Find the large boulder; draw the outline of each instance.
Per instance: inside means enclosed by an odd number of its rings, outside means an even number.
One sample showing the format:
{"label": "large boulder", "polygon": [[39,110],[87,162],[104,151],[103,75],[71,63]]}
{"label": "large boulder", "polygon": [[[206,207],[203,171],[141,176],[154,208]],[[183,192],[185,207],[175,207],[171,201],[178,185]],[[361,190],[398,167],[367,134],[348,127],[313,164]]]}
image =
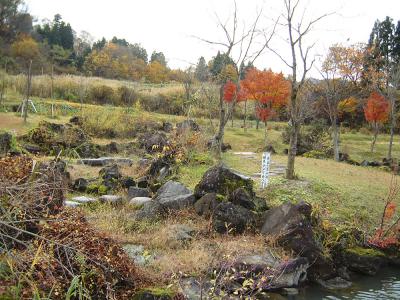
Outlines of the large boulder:
{"label": "large boulder", "polygon": [[252,180],[250,178],[240,174],[228,168],[223,165],[218,165],[211,168],[205,173],[200,181],[195,188],[195,194],[198,199],[208,193],[215,193],[227,196],[237,189],[242,188],[252,197],[254,197],[253,184]]}
{"label": "large boulder", "polygon": [[256,220],[254,213],[247,209],[243,207],[227,202],[222,202],[215,208],[213,216],[213,227],[216,232],[221,233],[230,233],[239,234],[244,232],[248,228],[254,227]]}
{"label": "large boulder", "polygon": [[284,261],[280,260],[275,256],[269,252],[267,252],[261,255],[251,255],[239,257],[236,260],[234,266],[241,274],[245,274],[247,279],[251,278],[256,281],[264,276],[272,277],[270,284],[266,284],[265,291],[291,287],[296,287],[307,279],[307,270],[309,267],[309,263],[307,259],[303,257],[298,257],[293,259],[289,259]]}
{"label": "large boulder", "polygon": [[341,252],[341,263],[346,266],[347,266],[349,270],[359,273],[367,275],[375,275],[381,268],[387,264],[387,260],[385,254],[378,250],[365,248],[356,247],[356,248],[347,249]]}
{"label": "large boulder", "polygon": [[195,202],[195,198],[192,192],[179,182],[172,181],[168,181],[158,190],[154,200],[160,203],[163,207],[167,209],[178,210],[193,206]]}
{"label": "large boulder", "polygon": [[307,203],[301,202],[298,204],[293,204],[289,202],[274,208],[266,212],[264,225],[262,226],[261,233],[276,238],[279,245],[299,256],[307,258],[311,265],[309,272],[310,278],[316,281],[330,279],[337,276],[332,262],[323,255],[322,249],[315,239],[311,223],[311,215],[312,207]]}
{"label": "large boulder", "polygon": [[149,201],[143,205],[143,207],[134,214],[134,218],[139,221],[154,221],[161,218],[165,215],[166,211],[164,207],[159,202],[155,201]]}
{"label": "large boulder", "polygon": [[209,217],[213,214],[215,209],[218,205],[220,203],[217,199],[217,195],[214,193],[210,193],[205,195],[195,202],[194,207],[197,214],[202,216]]}

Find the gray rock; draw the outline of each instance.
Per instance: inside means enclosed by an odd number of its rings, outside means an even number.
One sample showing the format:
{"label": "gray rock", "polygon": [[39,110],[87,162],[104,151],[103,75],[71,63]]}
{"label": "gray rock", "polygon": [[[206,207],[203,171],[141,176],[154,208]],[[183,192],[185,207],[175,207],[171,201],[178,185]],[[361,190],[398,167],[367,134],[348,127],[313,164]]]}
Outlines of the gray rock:
{"label": "gray rock", "polygon": [[346,250],[341,253],[341,260],[344,265],[348,267],[349,270],[355,272],[367,275],[374,275],[383,267],[388,263],[387,259],[383,252],[377,250],[371,251],[373,253],[368,253],[366,250],[363,255],[363,251],[358,251],[362,253],[357,253],[357,251]]}
{"label": "gray rock", "polygon": [[154,256],[150,255],[148,255],[145,251],[144,246],[140,245],[128,244],[122,246],[123,249],[130,259],[131,258],[134,262],[134,263],[140,266],[144,266],[153,260],[154,260]]}
{"label": "gray rock", "polygon": [[115,164],[102,168],[99,172],[99,176],[103,179],[102,180],[103,185],[107,187],[108,191],[109,190],[117,189],[119,186],[120,182],[119,182],[122,177],[122,173],[121,173],[119,165]]}
{"label": "gray rock", "polygon": [[143,205],[143,207],[134,214],[134,218],[139,221],[154,221],[164,216],[166,212],[164,207],[159,203],[156,201],[149,201]]}
{"label": "gray rock", "polygon": [[317,280],[317,283],[321,285],[323,287],[327,289],[334,290],[342,289],[346,289],[352,286],[352,283],[340,277],[336,277],[331,279],[325,280]]}
{"label": "gray rock", "polygon": [[107,157],[101,157],[99,158],[90,158],[82,159],[78,160],[78,164],[79,163],[91,166],[105,166],[111,164],[115,164],[131,166],[133,163],[132,159],[127,158]]}
{"label": "gray rock", "polygon": [[168,177],[166,176],[170,175],[170,170],[169,166],[165,166],[163,167],[162,167],[158,173],[158,177],[155,179],[159,182],[165,181],[164,180]]}
{"label": "gray rock", "polygon": [[99,197],[99,201],[106,203],[112,204],[117,205],[115,204],[120,204],[123,200],[121,196],[115,195],[104,195]]}
{"label": "gray rock", "polygon": [[223,195],[228,196],[235,190],[239,188],[246,190],[250,197],[254,197],[253,183],[251,178],[247,177],[232,170],[221,164],[213,167],[206,171],[201,180],[196,186],[195,190],[195,194],[198,199],[208,193],[214,193]]}
{"label": "gray rock", "polygon": [[149,193],[148,189],[135,187],[129,187],[128,192],[128,199],[130,199],[138,197],[150,197],[150,193]]}
{"label": "gray rock", "polygon": [[239,188],[235,190],[229,195],[228,201],[234,203],[232,204],[238,205],[251,210],[255,210],[256,206],[249,194],[246,190],[242,188]]}
{"label": "gray rock", "polygon": [[162,129],[163,131],[168,133],[172,131],[173,129],[173,125],[171,123],[167,122],[163,122],[162,127]]}
{"label": "gray rock", "polygon": [[140,206],[141,206],[147,203],[152,201],[152,199],[148,197],[134,197],[136,198],[132,198],[129,202],[131,205]]}
{"label": "gray rock", "polygon": [[65,206],[68,207],[76,207],[82,204],[82,203],[72,201],[68,200],[67,199],[64,203]]}
{"label": "gray rock", "polygon": [[163,185],[157,192],[155,197],[155,201],[159,202],[161,205],[167,209],[178,210],[186,208],[192,206],[195,202],[195,198],[192,192],[183,185],[180,182],[169,181]]}
{"label": "gray rock", "polygon": [[207,299],[208,297],[211,286],[210,280],[205,279],[204,282],[201,282],[197,279],[193,277],[187,277],[189,278],[184,278],[180,280],[180,284],[182,291],[182,292],[185,297],[185,299],[196,300]]}
{"label": "gray rock", "polygon": [[310,278],[315,281],[320,280],[326,280],[337,276],[337,274],[332,261],[325,257],[319,243],[315,240],[313,231],[310,220],[312,208],[310,204],[302,202],[296,205],[289,202],[269,210],[264,214],[265,220],[263,227],[262,225],[261,233],[272,236],[277,239],[277,244],[292,252],[297,255],[307,258],[309,262],[313,262],[308,273]]}
{"label": "gray rock", "polygon": [[123,187],[127,189],[130,189],[128,188],[136,186],[136,182],[132,177],[128,176],[125,177],[121,179],[121,183],[122,187]]}
{"label": "gray rock", "polygon": [[197,214],[203,216],[207,217],[211,216],[214,212],[215,208],[217,207],[219,203],[216,199],[216,194],[214,193],[208,193],[195,202],[194,207]]}
{"label": "gray rock", "polygon": [[5,133],[0,133],[0,155],[6,154],[11,150],[12,144],[12,136],[10,133],[4,132]]}
{"label": "gray rock", "polygon": [[89,181],[87,179],[83,178],[78,178],[74,181],[73,188],[76,191],[82,192],[86,192],[87,188],[89,184]]}
{"label": "gray rock", "polygon": [[74,197],[70,199],[71,201],[80,203],[85,204],[83,203],[88,203],[97,201],[97,199],[91,197],[83,196],[76,196],[78,197]]}
{"label": "gray rock", "polygon": [[246,228],[254,227],[255,223],[255,215],[249,210],[245,208],[228,202],[229,203],[221,203],[215,208],[213,216],[213,227],[216,232],[221,233],[226,233],[226,232],[238,234],[243,233]]}
{"label": "gray rock", "polygon": [[32,144],[24,144],[22,147],[27,151],[30,153],[35,154],[39,154],[41,152],[41,148],[39,146]]}
{"label": "gray rock", "polygon": [[273,278],[270,283],[266,288],[266,290],[295,287],[307,279],[307,270],[309,267],[309,263],[307,259],[302,257],[288,260],[283,262],[273,256],[269,251],[262,255],[252,255],[240,257],[236,261],[235,265],[238,269],[247,271],[247,272],[256,277],[265,274],[273,275]]}
{"label": "gray rock", "polygon": [[145,149],[147,153],[150,153],[161,152],[165,146],[169,144],[167,136],[162,132],[157,132],[153,133],[149,132],[143,135],[143,136],[139,138],[139,141],[140,147]]}
{"label": "gray rock", "polygon": [[189,226],[180,224],[176,224],[171,227],[169,239],[173,241],[176,241],[182,244],[186,244],[186,243],[191,241],[195,232],[195,230]]}
{"label": "gray rock", "polygon": [[137,180],[137,186],[140,188],[144,188],[144,189],[148,187],[149,185],[148,179],[146,177],[142,177],[138,179]]}

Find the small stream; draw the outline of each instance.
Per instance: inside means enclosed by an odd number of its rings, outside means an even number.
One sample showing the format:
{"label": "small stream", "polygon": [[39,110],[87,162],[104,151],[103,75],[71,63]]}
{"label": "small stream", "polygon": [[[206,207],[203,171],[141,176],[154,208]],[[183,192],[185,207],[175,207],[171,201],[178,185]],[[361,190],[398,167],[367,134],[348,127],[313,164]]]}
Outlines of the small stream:
{"label": "small stream", "polygon": [[312,286],[302,289],[301,290],[299,295],[293,296],[287,296],[287,299],[292,300],[317,300],[321,299],[334,300],[355,299],[359,300],[370,299],[377,299],[381,300],[390,299],[400,299],[400,270],[389,268],[379,273],[375,276],[360,276],[355,279],[351,288],[345,290],[333,291],[328,291],[316,286]]}

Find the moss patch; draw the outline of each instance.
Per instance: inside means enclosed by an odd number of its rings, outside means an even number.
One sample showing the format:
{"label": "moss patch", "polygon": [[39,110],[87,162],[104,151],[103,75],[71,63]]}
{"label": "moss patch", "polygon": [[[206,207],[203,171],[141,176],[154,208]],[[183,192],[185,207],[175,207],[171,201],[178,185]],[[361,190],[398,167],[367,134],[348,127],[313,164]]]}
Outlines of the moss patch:
{"label": "moss patch", "polygon": [[355,248],[346,249],[346,252],[353,254],[359,255],[359,256],[378,257],[384,257],[385,255],[384,253],[378,250],[370,248],[354,247]]}
{"label": "moss patch", "polygon": [[172,299],[176,293],[169,288],[164,288],[161,287],[157,288],[152,288],[141,290],[131,299],[134,300],[150,299],[149,296],[153,296],[152,299],[155,298],[163,300]]}

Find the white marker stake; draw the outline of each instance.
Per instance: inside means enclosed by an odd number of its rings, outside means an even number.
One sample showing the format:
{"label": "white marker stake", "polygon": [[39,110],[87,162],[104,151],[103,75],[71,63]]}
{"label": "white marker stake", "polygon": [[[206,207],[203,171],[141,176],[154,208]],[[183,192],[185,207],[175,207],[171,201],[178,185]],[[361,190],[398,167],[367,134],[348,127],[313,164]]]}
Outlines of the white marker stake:
{"label": "white marker stake", "polygon": [[268,185],[269,179],[270,160],[271,156],[270,152],[264,152],[262,156],[262,160],[261,179],[261,188],[263,189]]}

